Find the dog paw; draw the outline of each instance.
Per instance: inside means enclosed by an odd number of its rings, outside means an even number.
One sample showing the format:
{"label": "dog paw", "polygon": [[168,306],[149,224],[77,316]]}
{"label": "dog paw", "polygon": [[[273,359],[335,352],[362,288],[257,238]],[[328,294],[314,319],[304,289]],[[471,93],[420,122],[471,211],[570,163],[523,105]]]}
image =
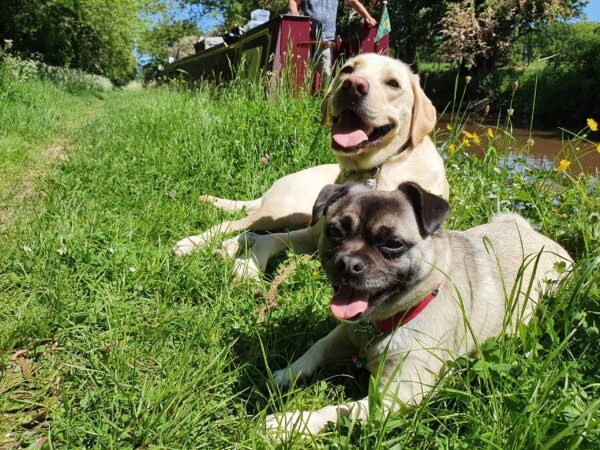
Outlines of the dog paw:
{"label": "dog paw", "polygon": [[266,417],[265,426],[267,433],[274,438],[281,441],[289,439],[292,435],[297,434],[306,437],[317,435],[325,426],[328,422],[316,411],[302,412],[301,410],[282,414],[273,414]]}
{"label": "dog paw", "polygon": [[240,236],[238,236],[233,238],[225,240],[214,249],[214,255],[222,259],[230,259],[235,258],[240,248]]}
{"label": "dog paw", "polygon": [[218,201],[219,199],[213,196],[209,195],[200,195],[199,197],[199,201],[204,202],[214,203],[214,204],[218,203]]}
{"label": "dog paw", "polygon": [[291,381],[291,374],[289,366],[288,368],[278,370],[273,373],[273,384],[278,387],[285,388],[289,386]]}
{"label": "dog paw", "polygon": [[188,237],[181,240],[176,243],[172,250],[173,255],[179,257],[185,256],[191,254],[196,250],[198,245]]}
{"label": "dog paw", "polygon": [[244,244],[239,244],[247,247],[251,247],[255,245],[257,241],[258,241],[266,235],[264,235],[258,234],[254,232],[248,231],[244,234]]}
{"label": "dog paw", "polygon": [[246,279],[259,279],[260,277],[261,271],[256,261],[252,258],[237,258],[234,263],[234,273],[233,282],[238,283]]}

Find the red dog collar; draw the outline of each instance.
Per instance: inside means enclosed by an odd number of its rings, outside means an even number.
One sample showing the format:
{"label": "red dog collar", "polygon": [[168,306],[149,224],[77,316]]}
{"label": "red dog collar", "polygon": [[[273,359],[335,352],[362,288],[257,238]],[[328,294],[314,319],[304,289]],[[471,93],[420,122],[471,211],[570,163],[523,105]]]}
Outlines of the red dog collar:
{"label": "red dog collar", "polygon": [[376,326],[379,332],[383,334],[390,333],[398,327],[406,324],[419,315],[438,294],[441,286],[439,283],[438,286],[426,297],[419,303],[413,307],[407,310],[403,310],[388,318],[376,322]]}

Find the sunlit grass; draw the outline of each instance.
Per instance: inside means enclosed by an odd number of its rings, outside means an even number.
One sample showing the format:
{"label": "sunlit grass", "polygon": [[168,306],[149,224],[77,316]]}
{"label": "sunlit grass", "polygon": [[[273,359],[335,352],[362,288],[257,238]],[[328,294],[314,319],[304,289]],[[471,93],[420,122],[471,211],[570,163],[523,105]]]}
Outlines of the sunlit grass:
{"label": "sunlit grass", "polygon": [[[224,214],[197,200],[200,193],[254,199],[280,176],[308,166],[333,161],[327,131],[320,129],[319,99],[308,95],[291,96],[282,91],[275,100],[266,89],[240,82],[217,89],[209,85],[116,92],[97,100],[96,113],[72,135],[69,156],[43,183],[44,192],[19,205],[21,214],[9,223],[0,243],[0,438],[27,445],[45,436],[56,447],[270,448],[261,428],[265,413],[302,408],[313,408],[367,395],[366,376],[346,362],[321,371],[315,379],[282,393],[270,384],[270,371],[283,367],[334,325],[327,306],[332,292],[316,259],[303,261],[278,290],[278,306],[268,311],[264,323],[258,323],[258,309],[266,301],[254,292],[269,289],[270,275],[258,284],[230,285],[231,269],[206,249],[186,259],[174,259],[169,252],[176,239],[215,224]],[[365,424],[342,423],[311,443],[325,448],[551,448],[596,448],[600,443],[598,338],[600,323],[600,191],[595,178],[578,173],[576,153],[564,153],[570,167],[531,164],[526,158],[505,155],[498,141],[511,138],[500,125],[477,137],[457,120],[450,129],[436,134],[448,171],[453,211],[447,227],[461,229],[484,223],[497,211],[518,211],[543,233],[560,242],[576,260],[575,272],[567,284],[549,292],[532,324],[512,338],[483,342],[480,356],[453,361],[434,398],[394,417],[374,419]],[[12,107],[0,110],[0,124],[14,123],[10,136],[38,146],[62,137],[67,124],[89,105],[91,94],[74,96],[57,87],[11,80]],[[24,171],[27,160],[13,159],[6,167]],[[467,144],[483,147],[484,158],[473,157]],[[291,254],[272,263],[275,272],[287,264]],[[51,113],[57,105],[69,112],[67,116]],[[311,442],[296,441],[289,447],[306,448]],[[32,378],[22,377],[21,359]],[[12,146],[0,143],[3,152]]]}

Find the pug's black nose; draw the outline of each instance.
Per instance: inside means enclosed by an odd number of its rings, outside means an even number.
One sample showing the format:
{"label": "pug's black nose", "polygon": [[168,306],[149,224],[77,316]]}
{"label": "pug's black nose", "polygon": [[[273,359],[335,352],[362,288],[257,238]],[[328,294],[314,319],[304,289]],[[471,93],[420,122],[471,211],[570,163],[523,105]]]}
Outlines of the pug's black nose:
{"label": "pug's black nose", "polygon": [[343,258],[343,261],[347,272],[351,275],[358,275],[364,272],[367,267],[364,261],[359,257],[355,255],[348,255]]}

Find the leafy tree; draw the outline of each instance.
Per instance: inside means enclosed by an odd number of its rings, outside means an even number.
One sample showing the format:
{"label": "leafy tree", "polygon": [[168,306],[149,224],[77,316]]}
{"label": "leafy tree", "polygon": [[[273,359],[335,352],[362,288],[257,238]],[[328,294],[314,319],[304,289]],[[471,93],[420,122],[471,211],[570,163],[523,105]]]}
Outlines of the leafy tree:
{"label": "leafy tree", "polygon": [[394,49],[398,57],[409,63],[414,63],[417,58],[417,48],[430,47],[434,44],[434,39],[439,29],[439,23],[446,10],[445,4],[438,0],[390,0],[388,3],[388,10],[390,17],[391,27],[390,44]]}
{"label": "leafy tree", "polygon": [[148,55],[152,61],[164,61],[167,56],[175,56],[168,50],[175,46],[178,41],[185,36],[195,36],[195,41],[199,35],[199,31],[196,25],[190,18],[181,20],[167,20],[166,22],[156,23],[151,27],[149,27],[141,34],[138,47],[139,51]]}
{"label": "leafy tree", "polygon": [[[596,23],[553,23],[533,37],[531,45],[533,58],[553,57],[547,60],[545,66],[540,70],[537,91],[536,119],[544,123],[563,126],[570,124],[582,125],[587,117],[600,117],[600,90],[596,87],[600,78],[600,65],[597,60],[600,53],[600,25]],[[533,98],[533,87],[529,87],[531,92],[524,92],[523,97],[527,99]]]}
{"label": "leafy tree", "polygon": [[255,9],[265,9],[270,11],[272,18],[285,13],[288,9],[288,0],[190,0],[190,4],[200,4],[213,11],[218,11],[222,16],[224,21],[222,28],[226,30],[236,26],[242,25],[250,19],[250,12]]}
{"label": "leafy tree", "polygon": [[587,4],[587,0],[462,0],[455,3],[449,3],[447,10],[440,23],[443,40],[439,48],[439,54],[442,59],[448,61],[462,61],[485,71],[493,70],[498,59],[506,54],[512,43],[521,37],[539,29],[543,25],[556,20],[564,20],[579,16],[583,7]]}
{"label": "leafy tree", "polygon": [[143,4],[140,0],[1,0],[0,5],[0,39],[11,39],[15,50],[26,56],[38,55],[43,61],[53,65],[75,67],[88,72],[106,76],[118,84],[123,84],[133,77],[135,70],[135,61],[133,53],[134,39],[141,28],[139,11]]}
{"label": "leafy tree", "polygon": [[179,59],[190,55],[195,54],[195,49],[194,45],[198,39],[198,35],[188,35],[180,38],[170,46],[167,49],[167,56],[172,57]]}

